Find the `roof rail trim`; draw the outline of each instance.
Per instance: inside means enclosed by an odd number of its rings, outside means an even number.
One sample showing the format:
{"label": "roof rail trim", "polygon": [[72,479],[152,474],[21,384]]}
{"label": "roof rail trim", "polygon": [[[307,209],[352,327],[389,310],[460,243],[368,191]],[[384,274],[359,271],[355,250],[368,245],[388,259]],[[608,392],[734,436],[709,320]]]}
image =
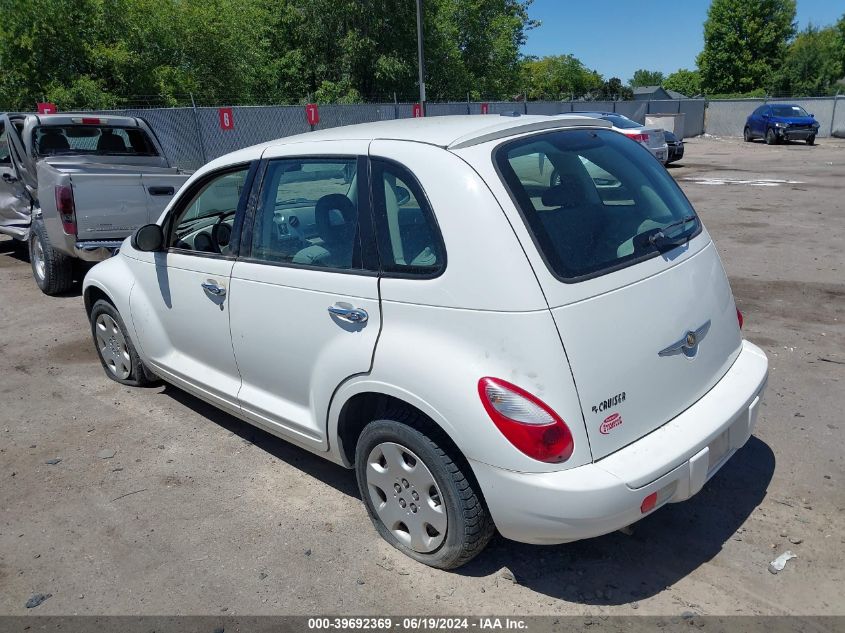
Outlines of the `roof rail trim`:
{"label": "roof rail trim", "polygon": [[610,122],[596,118],[577,115],[563,118],[556,117],[541,121],[533,121],[514,126],[512,120],[503,125],[492,126],[480,131],[460,137],[449,144],[446,149],[453,150],[462,149],[495,140],[533,131],[574,127],[612,127]]}

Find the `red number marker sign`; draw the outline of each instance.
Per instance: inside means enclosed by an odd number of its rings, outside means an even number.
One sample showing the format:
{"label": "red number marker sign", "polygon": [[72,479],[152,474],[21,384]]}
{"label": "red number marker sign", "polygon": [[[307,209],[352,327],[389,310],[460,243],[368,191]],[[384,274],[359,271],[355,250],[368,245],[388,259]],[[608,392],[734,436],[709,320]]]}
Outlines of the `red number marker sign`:
{"label": "red number marker sign", "polygon": [[37,110],[39,114],[52,114],[57,112],[57,107],[54,103],[46,102],[38,102],[37,105]]}
{"label": "red number marker sign", "polygon": [[318,124],[320,120],[318,107],[317,104],[310,103],[305,106],[305,110],[306,116],[308,122],[312,127]]}
{"label": "red number marker sign", "polygon": [[489,104],[485,102],[480,104],[481,110],[481,114],[488,114],[489,112]]}
{"label": "red number marker sign", "polygon": [[421,117],[423,117],[421,104],[417,103],[416,102],[413,106],[412,111],[412,115],[414,118]]}
{"label": "red number marker sign", "polygon": [[218,109],[219,123],[221,130],[233,130],[234,126],[233,111],[231,107]]}

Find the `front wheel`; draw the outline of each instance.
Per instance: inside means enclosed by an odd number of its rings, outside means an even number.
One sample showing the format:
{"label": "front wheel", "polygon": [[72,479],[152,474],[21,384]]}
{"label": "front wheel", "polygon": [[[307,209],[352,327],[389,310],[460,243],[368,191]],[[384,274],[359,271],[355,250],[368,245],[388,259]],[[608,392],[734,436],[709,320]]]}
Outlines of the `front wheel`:
{"label": "front wheel", "polygon": [[765,140],[768,145],[774,145],[778,143],[778,138],[773,128],[769,128],[766,133]]}
{"label": "front wheel", "polygon": [[98,300],[92,308],[89,317],[94,341],[99,358],[107,376],[119,383],[131,386],[147,386],[157,381],[144,365],[139,356],[132,340],[119,313],[112,304],[104,300]]}
{"label": "front wheel", "polygon": [[375,528],[386,541],[413,559],[435,568],[452,569],[465,564],[483,550],[496,531],[482,499],[464,470],[435,440],[403,422],[413,422],[416,416],[399,412],[390,419],[376,420],[365,427],[356,446],[356,472],[360,493]]}
{"label": "front wheel", "polygon": [[73,287],[73,259],[53,248],[43,224],[37,222],[33,224],[29,244],[29,256],[34,278],[39,288],[47,295],[56,295],[66,292]]}
{"label": "front wheel", "polygon": [[811,146],[814,145],[815,141],[815,135],[810,135],[806,140],[806,144]]}
{"label": "front wheel", "polygon": [[749,127],[747,125],[744,129],[743,133],[743,137],[745,142],[751,142],[752,140],[752,135]]}

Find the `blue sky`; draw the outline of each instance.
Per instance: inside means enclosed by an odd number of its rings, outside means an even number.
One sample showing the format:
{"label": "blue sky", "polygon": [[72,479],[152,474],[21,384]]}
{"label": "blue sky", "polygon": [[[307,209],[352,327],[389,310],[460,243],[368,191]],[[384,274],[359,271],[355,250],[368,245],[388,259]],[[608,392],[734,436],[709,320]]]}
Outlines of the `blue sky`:
{"label": "blue sky", "polygon": [[[589,68],[598,70],[606,78],[617,76],[626,84],[637,68],[662,71],[667,74],[681,68],[695,68],[695,58],[703,46],[703,25],[710,2],[706,0],[604,0],[597,3],[580,0],[535,0],[529,9],[529,15],[543,23],[539,28],[529,31],[523,53],[529,55],[573,54]],[[833,24],[845,11],[845,0],[797,0],[798,29],[803,29],[810,22],[818,26]]]}

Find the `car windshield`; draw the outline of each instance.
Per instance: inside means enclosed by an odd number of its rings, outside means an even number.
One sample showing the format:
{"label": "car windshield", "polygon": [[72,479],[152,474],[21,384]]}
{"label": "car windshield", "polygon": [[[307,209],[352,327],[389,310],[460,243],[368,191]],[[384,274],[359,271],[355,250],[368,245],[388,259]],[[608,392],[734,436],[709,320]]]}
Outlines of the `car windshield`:
{"label": "car windshield", "polygon": [[699,232],[700,223],[687,199],[664,167],[641,146],[610,130],[566,130],[539,134],[504,144],[496,150],[495,160],[504,181],[531,232],[537,246],[552,272],[566,282],[605,273],[657,255],[686,241]]}
{"label": "car windshield", "polygon": [[60,126],[52,125],[35,127],[33,131],[33,146],[38,156],[72,155],[101,155],[142,156],[146,157],[159,155],[147,133],[142,128],[116,126],[82,124]]}
{"label": "car windshield", "polygon": [[795,105],[772,105],[772,112],[773,116],[782,117],[808,117],[809,115],[803,107]]}

